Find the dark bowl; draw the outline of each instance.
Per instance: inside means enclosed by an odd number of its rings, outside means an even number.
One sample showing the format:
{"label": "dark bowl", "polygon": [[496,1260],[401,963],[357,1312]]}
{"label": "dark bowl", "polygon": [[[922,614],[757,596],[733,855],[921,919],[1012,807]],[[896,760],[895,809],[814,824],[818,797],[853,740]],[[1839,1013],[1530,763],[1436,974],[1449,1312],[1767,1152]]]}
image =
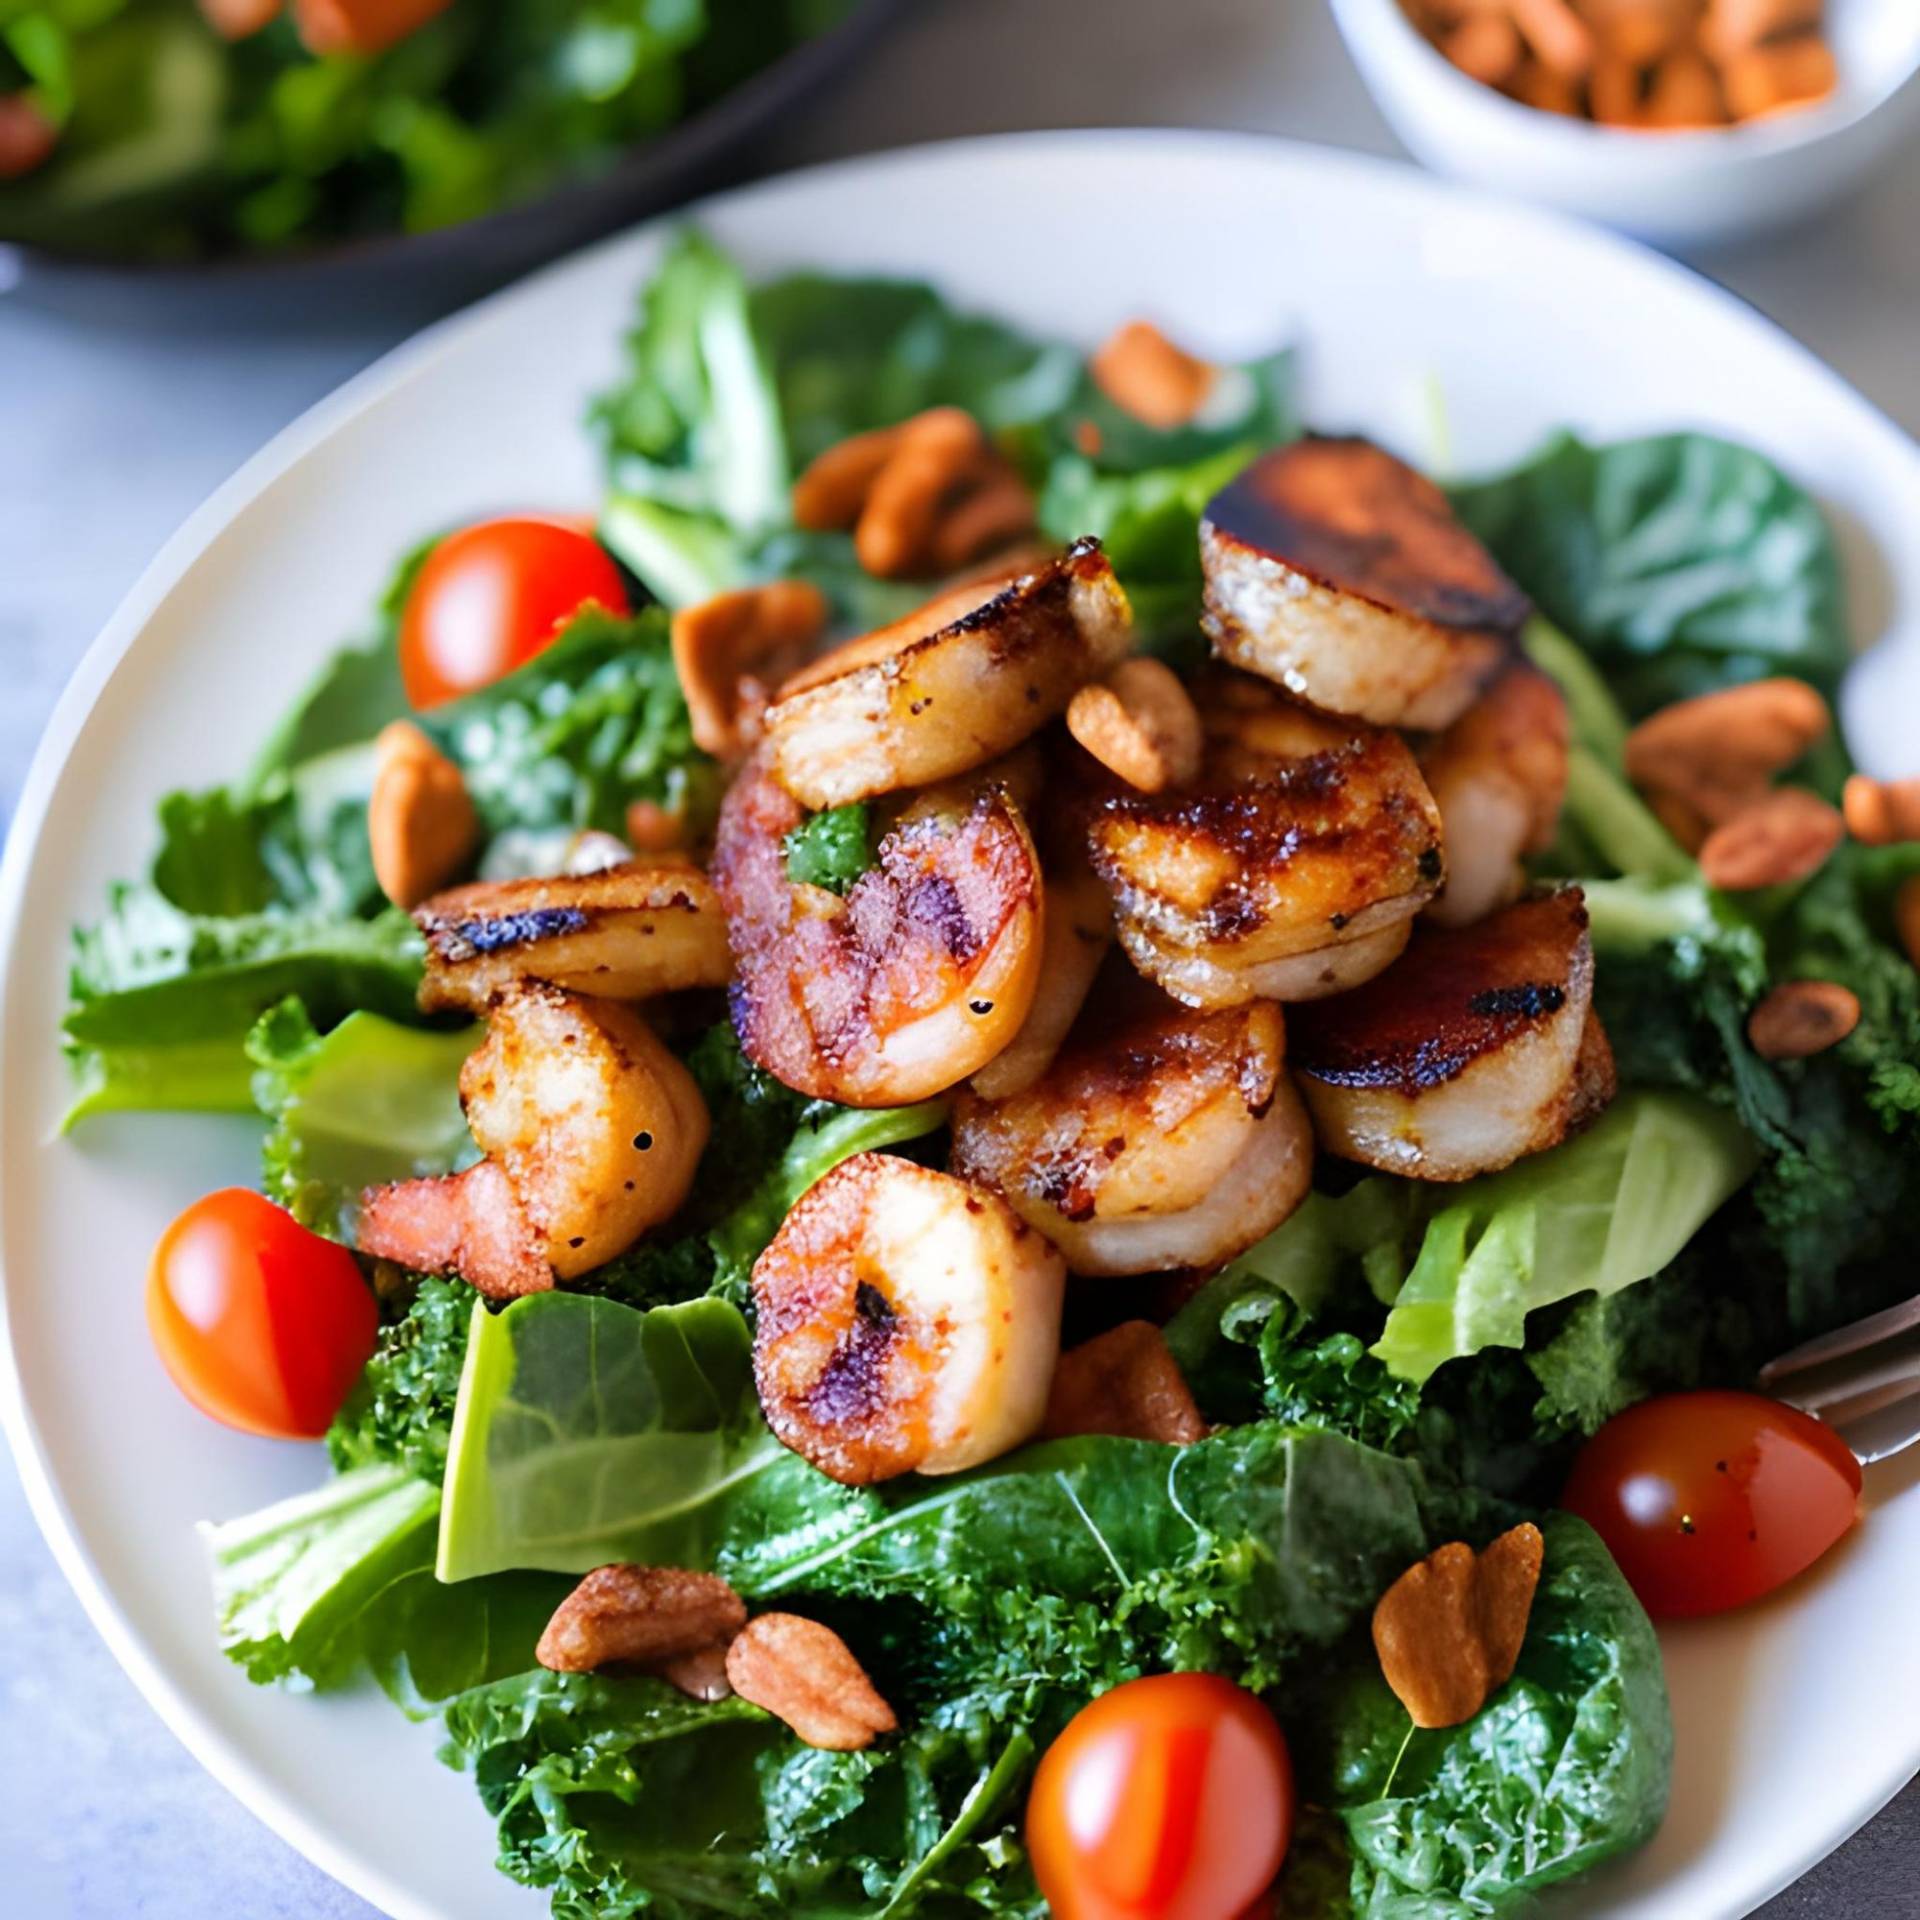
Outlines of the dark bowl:
{"label": "dark bowl", "polygon": [[839,25],[791,50],[679,124],[638,144],[602,173],[562,183],[545,194],[458,225],[416,234],[393,233],[271,253],[222,255],[196,263],[148,263],[0,242],[0,287],[52,307],[109,312],[118,320],[177,311],[204,314],[210,301],[243,313],[368,306],[442,310],[625,225],[749,173],[754,150],[786,116],[864,53],[906,0],[860,0]]}

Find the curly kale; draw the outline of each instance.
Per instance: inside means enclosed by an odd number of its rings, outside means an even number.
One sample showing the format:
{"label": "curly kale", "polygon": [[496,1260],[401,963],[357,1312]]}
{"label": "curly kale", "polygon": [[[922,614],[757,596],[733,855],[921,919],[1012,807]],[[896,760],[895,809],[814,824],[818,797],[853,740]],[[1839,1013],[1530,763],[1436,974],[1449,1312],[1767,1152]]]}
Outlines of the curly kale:
{"label": "curly kale", "polygon": [[422,1279],[405,1314],[382,1328],[376,1350],[355,1390],[327,1433],[327,1445],[335,1467],[342,1471],[378,1463],[391,1463],[420,1479],[438,1483],[444,1476],[453,1411],[465,1359],[475,1295],[471,1287],[454,1279]]}

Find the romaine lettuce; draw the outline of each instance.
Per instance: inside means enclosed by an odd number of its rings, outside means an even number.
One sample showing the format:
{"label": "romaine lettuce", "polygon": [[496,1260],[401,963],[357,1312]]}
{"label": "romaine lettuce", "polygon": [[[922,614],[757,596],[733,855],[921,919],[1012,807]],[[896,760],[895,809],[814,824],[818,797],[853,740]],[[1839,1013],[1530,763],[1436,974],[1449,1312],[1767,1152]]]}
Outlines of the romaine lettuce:
{"label": "romaine lettuce", "polygon": [[447,1033],[401,1025],[372,1012],[354,1012],[325,1036],[319,1035],[297,997],[269,1010],[247,1037],[255,1103],[271,1123],[263,1143],[263,1191],[308,1226],[351,1244],[360,1195],[364,1188],[423,1175],[447,1173],[476,1156],[459,1098],[459,1073],[484,1031],[474,1024]]}
{"label": "romaine lettuce", "polygon": [[1524,1347],[1527,1314],[1580,1293],[1613,1294],[1662,1270],[1753,1172],[1756,1154],[1739,1123],[1703,1101],[1677,1094],[1628,1092],[1586,1133],[1508,1169],[1453,1188],[1427,1224],[1413,1268],[1398,1292],[1373,1352],[1404,1380],[1423,1381],[1444,1362],[1494,1346]]}

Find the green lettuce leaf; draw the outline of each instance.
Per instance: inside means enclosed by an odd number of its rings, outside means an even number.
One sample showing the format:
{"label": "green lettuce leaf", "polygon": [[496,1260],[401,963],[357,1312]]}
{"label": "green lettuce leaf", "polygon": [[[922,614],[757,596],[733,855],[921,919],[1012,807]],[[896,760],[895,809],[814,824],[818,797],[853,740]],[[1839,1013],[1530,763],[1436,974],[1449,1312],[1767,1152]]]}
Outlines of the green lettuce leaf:
{"label": "green lettuce leaf", "polygon": [[1850,656],[1841,570],[1832,531],[1816,503],[1758,452],[1702,433],[1677,433],[1594,446],[1562,433],[1510,473],[1453,487],[1454,507],[1552,621],[1580,639],[1634,719],[1677,699],[1772,673],[1794,673],[1832,694]]}
{"label": "green lettuce leaf", "polygon": [[363,1189],[417,1176],[448,1173],[476,1155],[459,1098],[459,1072],[483,1034],[477,1025],[445,1033],[401,1025],[372,1012],[355,1012],[322,1037],[300,1001],[292,997],[266,1013],[247,1037],[255,1103],[271,1123],[263,1143],[263,1190],[305,1225],[350,1244]]}
{"label": "green lettuce leaf", "polygon": [[600,1297],[554,1292],[530,1296],[493,1315],[476,1299],[446,1468],[446,1504],[437,1567],[446,1582],[516,1567],[578,1573],[615,1561],[698,1567],[710,1564],[728,1514],[744,1483],[786,1457],[761,1420],[751,1381],[751,1337],[737,1309],[710,1298],[643,1311]]}
{"label": "green lettuce leaf", "polygon": [[754,323],[745,280],[735,263],[695,230],[678,232],[642,292],[637,323],[627,339],[628,378],[596,401],[591,417],[605,444],[612,482],[619,491],[679,512],[703,516],[743,533],[770,526],[787,518],[788,462],[773,374],[763,337]]}
{"label": "green lettuce leaf", "polygon": [[340,1475],[315,1493],[293,1497],[245,1518],[200,1528],[212,1566],[222,1649],[256,1681],[280,1680],[309,1685],[338,1681],[360,1658],[354,1633],[363,1614],[390,1585],[431,1566],[441,1496],[436,1488],[391,1465],[374,1464]]}
{"label": "green lettuce leaf", "polygon": [[260,1016],[290,996],[297,996],[316,1021],[332,1023],[361,1008],[397,1019],[412,1017],[422,961],[419,937],[407,916],[394,910],[367,921],[276,909],[229,918],[186,914],[150,887],[121,886],[112,891],[104,920],[75,934],[70,1007],[62,1028],[78,1087],[65,1124],[102,1110],[159,1108],[247,1111],[254,1105],[246,1038]]}
{"label": "green lettuce leaf", "polygon": [[1746,1133],[1735,1121],[1704,1102],[1678,1095],[1629,1091],[1586,1133],[1509,1169],[1459,1185],[1426,1226],[1419,1253],[1372,1350],[1397,1376],[1421,1382],[1443,1363],[1493,1345],[1524,1347],[1527,1314],[1580,1293],[1612,1294],[1659,1272],[1752,1174],[1756,1160]]}

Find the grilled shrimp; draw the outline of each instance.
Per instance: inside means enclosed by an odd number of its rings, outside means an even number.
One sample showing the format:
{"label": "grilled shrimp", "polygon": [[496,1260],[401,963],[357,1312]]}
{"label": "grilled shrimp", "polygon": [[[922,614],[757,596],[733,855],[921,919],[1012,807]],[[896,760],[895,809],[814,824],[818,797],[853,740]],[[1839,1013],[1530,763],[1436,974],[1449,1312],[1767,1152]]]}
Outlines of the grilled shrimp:
{"label": "grilled shrimp", "polygon": [[768,1422],[782,1442],[838,1481],[857,1486],[907,1473],[949,1474],[991,1459],[1030,1438],[1042,1423],[1058,1351],[1065,1276],[1058,1252],[989,1192],[894,1156],[866,1152],[841,1163],[804,1194],[754,1267],[756,1386]]}
{"label": "grilled shrimp", "polygon": [[970,1089],[986,1099],[998,1099],[1024,1089],[1044,1074],[1077,1019],[1113,941],[1112,901],[1078,845],[1055,846],[1048,844],[1043,894],[1042,945],[1035,995],[1023,1023],[1007,1046],[972,1075]]}
{"label": "grilled shrimp", "polygon": [[788,679],[764,717],[764,734],[774,775],[785,788],[810,808],[820,809],[961,775],[1007,753],[1065,708],[1075,691],[1115,663],[1132,644],[1129,606],[1097,541],[1085,540],[1012,583],[976,582],[951,589],[900,622],[853,640]]}
{"label": "grilled shrimp", "polygon": [[1054,1241],[1076,1274],[1116,1275],[1219,1266],[1272,1230],[1301,1202],[1312,1181],[1313,1137],[1305,1110],[1283,1067],[1284,1031],[1281,1009],[1268,1001],[1210,1013],[1177,1007],[1161,996],[1116,1020],[1102,992],[1046,1075],[1025,1091],[998,1101],[963,1095],[955,1110],[952,1170],[1001,1192],[1021,1218]]}
{"label": "grilled shrimp", "polygon": [[1343,991],[1390,965],[1405,946],[1413,917],[1435,892],[1443,876],[1440,817],[1410,752],[1398,736],[1311,713],[1254,678],[1216,670],[1193,687],[1208,736],[1202,774],[1194,787],[1153,797],[1109,786],[1092,806],[1089,828],[1091,861],[1115,900],[1120,940],[1140,971],[1187,1005],[1220,1008],[1256,999],[1301,1000]]}
{"label": "grilled shrimp", "polygon": [[1530,605],[1482,545],[1457,521],[1441,489],[1385,451],[1362,439],[1307,438],[1262,456],[1212,498],[1201,523],[1206,629],[1220,655],[1325,710],[1378,724],[1433,729],[1449,726],[1507,659]]}
{"label": "grilled shrimp", "polygon": [[738,973],[731,1000],[735,1027],[746,1055],[797,1091],[855,1106],[901,1105],[932,1096],[974,1073],[1017,1035],[1033,1003],[1041,966],[1043,909],[1039,861],[1015,795],[1018,768],[1002,767],[916,795],[880,840],[874,864],[844,896],[788,881],[782,841],[807,815],[773,776],[764,742],[746,764],[722,806],[712,876],[726,910]]}
{"label": "grilled shrimp", "polygon": [[1428,919],[1444,927],[1467,926],[1525,891],[1522,856],[1543,851],[1553,842],[1568,777],[1569,723],[1564,694],[1550,677],[1522,661],[1508,668],[1479,701],[1424,750],[1421,767],[1441,814],[1448,868],[1446,885],[1427,911]]}
{"label": "grilled shrimp", "polygon": [[628,861],[590,874],[472,884],[436,895],[416,909],[414,917],[426,939],[427,960],[420,1004],[429,1011],[456,1007],[483,1013],[494,995],[528,979],[612,999],[638,999],[688,988],[724,986],[732,971],[724,917],[711,881],[687,860]]}
{"label": "grilled shrimp", "polygon": [[704,1102],[690,1074],[631,1008],[535,983],[507,992],[491,1007],[488,1036],[461,1071],[461,1095],[473,1136],[487,1157],[465,1172],[369,1190],[358,1236],[362,1250],[421,1272],[455,1271],[490,1296],[509,1297],[550,1287],[609,1261],[678,1208],[689,1188],[710,1128]]}
{"label": "grilled shrimp", "polygon": [[1302,1011],[1294,1023],[1294,1066],[1321,1144],[1332,1153],[1392,1172],[1432,1181],[1458,1182],[1556,1144],[1600,1113],[1616,1091],[1611,1049],[1591,1005],[1593,958],[1582,893],[1572,887],[1510,905],[1464,930],[1419,929],[1403,961],[1356,992]]}

